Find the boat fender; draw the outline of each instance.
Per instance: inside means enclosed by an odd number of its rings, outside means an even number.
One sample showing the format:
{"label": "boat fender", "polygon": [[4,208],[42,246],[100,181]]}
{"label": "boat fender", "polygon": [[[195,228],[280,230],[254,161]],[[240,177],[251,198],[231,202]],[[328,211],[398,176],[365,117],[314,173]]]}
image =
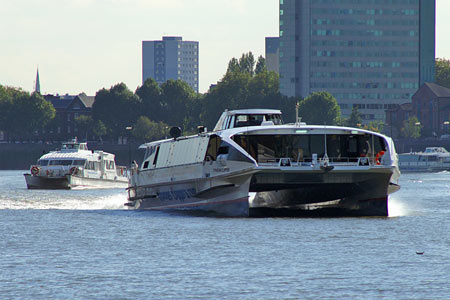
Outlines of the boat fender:
{"label": "boat fender", "polygon": [[35,176],[39,173],[39,167],[37,166],[32,166],[31,171],[32,175],[36,175]]}
{"label": "boat fender", "polygon": [[375,158],[375,161],[377,165],[380,165],[381,163],[381,159],[382,157],[385,153],[386,152],[382,150],[378,152]]}

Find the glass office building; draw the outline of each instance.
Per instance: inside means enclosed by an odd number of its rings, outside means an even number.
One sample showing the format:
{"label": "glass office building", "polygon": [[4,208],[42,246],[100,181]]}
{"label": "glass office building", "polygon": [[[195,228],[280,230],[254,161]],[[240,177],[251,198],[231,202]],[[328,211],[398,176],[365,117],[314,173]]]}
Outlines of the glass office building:
{"label": "glass office building", "polygon": [[142,41],[142,82],[144,83],[147,78],[152,77],[159,85],[170,79],[186,81],[194,91],[198,92],[199,88],[199,76],[198,72],[199,60],[199,43],[196,41],[183,41],[181,37],[166,37],[162,40],[152,41]]}
{"label": "glass office building", "polygon": [[279,37],[266,37],[265,40],[265,54],[266,64],[268,71],[279,73]]}
{"label": "glass office building", "polygon": [[329,91],[337,99],[344,117],[349,115],[355,105],[363,115],[365,122],[385,119],[385,110],[399,104],[410,102],[412,96],[424,82],[434,82],[435,36],[435,0],[280,0],[280,66],[280,91],[287,96],[305,97],[314,91]]}

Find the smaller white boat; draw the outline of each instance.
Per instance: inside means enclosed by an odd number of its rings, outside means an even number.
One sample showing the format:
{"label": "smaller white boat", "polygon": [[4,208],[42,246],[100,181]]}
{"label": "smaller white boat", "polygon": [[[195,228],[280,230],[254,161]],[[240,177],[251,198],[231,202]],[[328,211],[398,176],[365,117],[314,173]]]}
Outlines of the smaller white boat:
{"label": "smaller white boat", "polygon": [[443,147],[426,147],[425,151],[421,152],[415,152],[405,153],[399,154],[399,167],[401,171],[406,172],[431,172],[446,171],[450,171],[450,153]]}
{"label": "smaller white boat", "polygon": [[74,138],[72,141],[63,143],[61,148],[41,156],[37,162],[37,164],[30,167],[30,173],[24,174],[28,189],[70,189],[78,187],[83,188],[126,188],[128,184],[127,167],[120,166],[116,166],[115,161],[115,156],[110,153],[102,151],[92,151],[87,149],[87,143],[80,143]]}

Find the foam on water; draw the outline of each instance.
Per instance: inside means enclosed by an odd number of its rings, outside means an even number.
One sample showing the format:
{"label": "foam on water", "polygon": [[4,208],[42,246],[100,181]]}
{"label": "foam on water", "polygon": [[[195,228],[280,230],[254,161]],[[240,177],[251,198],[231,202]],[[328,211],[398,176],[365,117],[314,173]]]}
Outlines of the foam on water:
{"label": "foam on water", "polygon": [[395,198],[395,197],[390,196],[392,197],[389,197],[388,206],[388,216],[391,217],[396,217],[405,216],[411,213],[408,209],[407,205],[400,200]]}
{"label": "foam on water", "polygon": [[0,209],[58,209],[81,210],[98,210],[111,209],[116,210],[125,208],[124,204],[127,199],[127,195],[125,191],[121,189],[119,190],[95,190],[73,191],[45,191],[39,190],[33,191],[23,190],[18,192],[14,197],[8,196],[0,196]]}

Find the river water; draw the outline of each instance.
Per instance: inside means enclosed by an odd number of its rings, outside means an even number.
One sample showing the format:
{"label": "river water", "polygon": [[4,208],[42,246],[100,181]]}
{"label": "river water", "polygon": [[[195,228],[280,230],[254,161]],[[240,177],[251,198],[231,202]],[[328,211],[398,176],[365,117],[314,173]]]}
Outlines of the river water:
{"label": "river water", "polygon": [[390,197],[389,218],[327,218],[311,219],[275,218],[259,219],[202,217],[163,212],[127,211],[122,204],[126,201],[126,192],[120,189],[56,191],[27,190],[21,171],[0,171],[0,299],[351,299],[450,299],[450,172],[434,173],[403,174],[400,181],[402,189]]}

